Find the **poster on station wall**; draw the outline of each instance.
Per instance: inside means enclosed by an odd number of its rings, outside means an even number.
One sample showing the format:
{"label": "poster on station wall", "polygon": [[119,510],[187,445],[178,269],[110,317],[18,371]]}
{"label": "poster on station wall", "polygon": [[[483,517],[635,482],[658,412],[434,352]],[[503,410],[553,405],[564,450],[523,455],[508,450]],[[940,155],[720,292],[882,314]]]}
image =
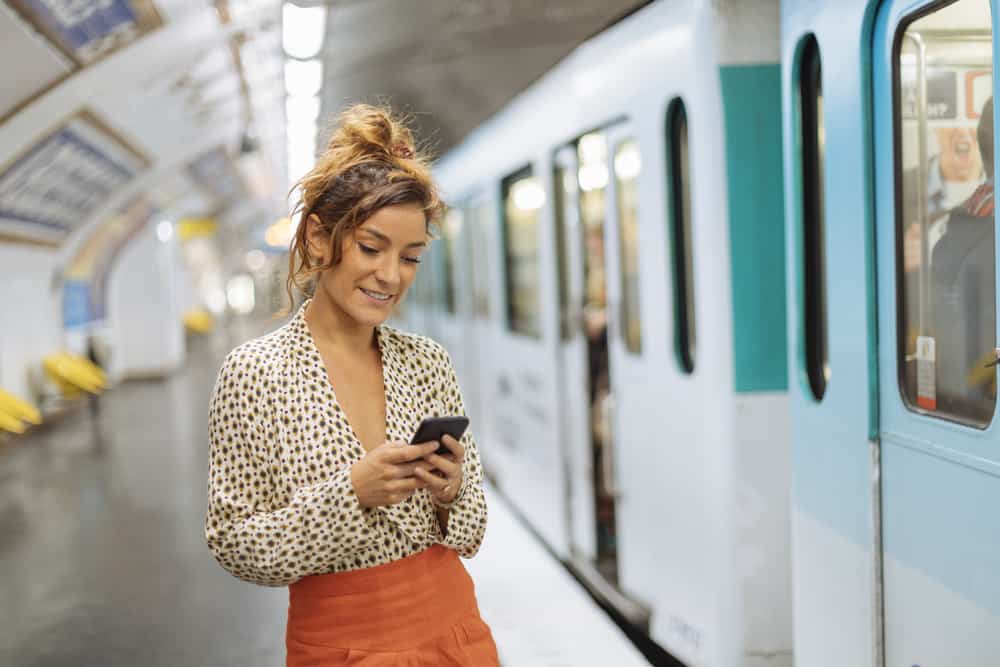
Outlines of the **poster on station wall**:
{"label": "poster on station wall", "polygon": [[7,0],[9,4],[29,23],[78,66],[85,66],[110,53],[123,47],[163,24],[160,16],[151,0],[104,0],[84,3],[79,0]]}
{"label": "poster on station wall", "polygon": [[91,114],[81,112],[38,141],[6,165],[0,165],[0,235],[56,245],[60,243],[74,230],[85,224],[103,203],[149,164],[147,160],[115,135]]}
{"label": "poster on station wall", "polygon": [[63,272],[63,310],[64,328],[70,329],[88,325],[92,322],[103,320],[106,316],[107,279],[114,262],[127,243],[153,219],[157,211],[146,195],[141,195],[96,226],[93,232],[81,245]]}

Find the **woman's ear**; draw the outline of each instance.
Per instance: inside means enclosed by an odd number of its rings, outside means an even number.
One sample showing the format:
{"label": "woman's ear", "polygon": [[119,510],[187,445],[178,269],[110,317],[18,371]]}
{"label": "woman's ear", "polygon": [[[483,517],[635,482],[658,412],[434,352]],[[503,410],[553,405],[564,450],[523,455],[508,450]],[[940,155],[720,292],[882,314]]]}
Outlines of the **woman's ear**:
{"label": "woman's ear", "polygon": [[325,230],[321,221],[316,214],[310,214],[307,219],[306,239],[310,258],[319,265],[324,265],[329,261],[330,247],[330,236]]}

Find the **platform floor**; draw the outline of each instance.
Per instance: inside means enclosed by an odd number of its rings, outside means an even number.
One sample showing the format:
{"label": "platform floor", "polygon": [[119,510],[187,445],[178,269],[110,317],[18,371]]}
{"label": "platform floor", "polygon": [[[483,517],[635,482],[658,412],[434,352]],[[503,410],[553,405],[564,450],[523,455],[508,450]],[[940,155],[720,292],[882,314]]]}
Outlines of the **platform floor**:
{"label": "platform floor", "polygon": [[[202,533],[207,467],[206,413],[208,396],[222,357],[233,345],[260,332],[244,328],[228,337],[220,335],[192,346],[187,366],[164,381],[129,381],[102,398],[96,419],[84,409],[0,447],[0,665],[14,667],[142,666],[146,667],[282,665],[287,590],[256,587],[236,580],[219,568],[205,547]],[[648,664],[617,627],[515,518],[494,490],[489,491],[491,515],[483,550],[468,565],[475,581],[483,615],[493,629],[504,667],[604,666],[625,667]]]}

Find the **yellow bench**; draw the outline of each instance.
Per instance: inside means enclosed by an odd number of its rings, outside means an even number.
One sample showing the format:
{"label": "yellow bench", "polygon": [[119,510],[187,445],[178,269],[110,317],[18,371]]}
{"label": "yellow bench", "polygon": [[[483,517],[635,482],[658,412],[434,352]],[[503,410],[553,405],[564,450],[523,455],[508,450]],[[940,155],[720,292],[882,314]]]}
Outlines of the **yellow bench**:
{"label": "yellow bench", "polygon": [[214,321],[210,313],[202,309],[195,309],[187,312],[184,316],[183,321],[186,328],[189,332],[199,334],[206,334],[211,332],[214,324]]}
{"label": "yellow bench", "polygon": [[43,358],[43,367],[48,375],[56,384],[67,398],[76,398],[84,392],[94,394],[100,394],[107,387],[107,378],[102,369],[87,359],[67,352],[58,352]]}
{"label": "yellow bench", "polygon": [[42,423],[42,417],[37,408],[10,393],[0,389],[0,430],[18,434],[25,432],[26,428],[26,423],[36,425]]}

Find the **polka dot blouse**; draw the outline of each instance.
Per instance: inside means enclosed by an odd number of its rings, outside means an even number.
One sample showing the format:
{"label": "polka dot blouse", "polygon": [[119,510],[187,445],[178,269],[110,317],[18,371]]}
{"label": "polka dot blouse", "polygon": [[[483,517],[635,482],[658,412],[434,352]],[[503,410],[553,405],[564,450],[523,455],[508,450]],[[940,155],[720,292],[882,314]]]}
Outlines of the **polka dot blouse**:
{"label": "polka dot blouse", "polygon": [[[448,514],[447,529],[443,535],[428,491],[421,489],[395,506],[362,508],[353,492],[349,468],[366,454],[336,400],[319,353],[304,320],[305,304],[288,324],[270,334],[241,344],[227,356],[216,381],[209,407],[210,460],[206,540],[217,561],[234,576],[260,585],[283,586],[309,575],[348,571],[380,565],[409,556],[440,542],[468,559],[479,550],[488,518],[482,486],[482,466],[470,431],[461,440],[466,449],[463,485]],[[457,379],[446,351],[433,340],[382,326],[376,330],[383,363],[387,419],[387,439],[409,441],[424,416],[465,415]]]}

